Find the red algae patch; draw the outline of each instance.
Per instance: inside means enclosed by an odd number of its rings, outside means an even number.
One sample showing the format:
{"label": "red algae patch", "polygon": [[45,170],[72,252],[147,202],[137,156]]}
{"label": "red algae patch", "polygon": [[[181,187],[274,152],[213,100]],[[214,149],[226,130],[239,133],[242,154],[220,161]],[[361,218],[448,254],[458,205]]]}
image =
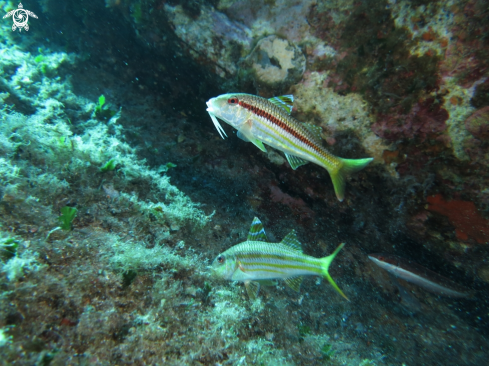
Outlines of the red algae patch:
{"label": "red algae patch", "polygon": [[446,130],[446,122],[449,116],[448,112],[433,98],[429,98],[415,104],[408,114],[396,113],[392,113],[385,115],[379,115],[378,121],[372,125],[373,132],[378,136],[388,140],[395,141],[401,139],[409,139],[418,138],[422,143],[428,138],[435,138]]}
{"label": "red algae patch", "polygon": [[439,213],[447,217],[452,225],[455,226],[455,231],[456,237],[460,240],[466,241],[470,238],[480,244],[489,242],[489,221],[480,215],[474,203],[469,201],[454,200],[450,201],[445,201],[442,196],[442,195],[438,194],[427,198],[428,206],[428,210]]}

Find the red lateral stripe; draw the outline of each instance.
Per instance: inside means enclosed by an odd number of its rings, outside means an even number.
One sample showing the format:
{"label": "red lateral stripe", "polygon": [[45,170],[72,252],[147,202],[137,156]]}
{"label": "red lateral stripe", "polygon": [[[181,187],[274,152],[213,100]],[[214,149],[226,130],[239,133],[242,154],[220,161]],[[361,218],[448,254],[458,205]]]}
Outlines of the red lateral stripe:
{"label": "red lateral stripe", "polygon": [[298,133],[285,123],[271,114],[266,112],[259,108],[246,103],[242,101],[239,101],[239,105],[249,110],[255,114],[261,116],[265,118],[272,123],[276,125],[287,132],[306,144],[318,151],[320,151],[316,145],[311,142],[305,137]]}

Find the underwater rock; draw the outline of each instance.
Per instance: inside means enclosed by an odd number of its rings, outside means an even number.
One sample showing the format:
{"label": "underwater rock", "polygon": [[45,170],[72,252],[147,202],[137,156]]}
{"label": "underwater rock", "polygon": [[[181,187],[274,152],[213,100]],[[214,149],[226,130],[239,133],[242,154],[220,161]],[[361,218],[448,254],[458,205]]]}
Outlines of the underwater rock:
{"label": "underwater rock", "polygon": [[452,43],[451,37],[447,37],[447,30],[454,28],[454,21],[453,8],[449,2],[439,2],[421,1],[417,2],[409,1],[398,1],[394,2],[390,2],[390,8],[396,27],[408,30],[411,35],[411,39],[416,40],[409,47],[410,54],[421,56],[427,53],[431,53],[440,56],[444,54],[448,45]]}
{"label": "underwater rock", "polygon": [[478,268],[477,273],[480,279],[487,283],[489,283],[489,265],[485,264]]}
{"label": "underwater rock", "polygon": [[306,65],[306,61],[305,57],[299,48],[287,40],[274,36],[269,36],[259,41],[251,53],[246,59],[244,64],[248,66],[253,76],[256,85],[274,88],[282,87],[286,87],[299,81],[304,73]]}
{"label": "underwater rock", "polygon": [[311,38],[309,22],[306,17],[309,12],[310,7],[316,3],[316,0],[289,1],[237,0],[223,0],[216,5],[218,9],[226,14],[230,19],[245,25],[251,29],[254,38],[257,39],[273,34],[278,34],[282,37],[299,44],[304,40],[308,40]]}
{"label": "underwater rock", "polygon": [[489,140],[489,106],[487,106],[478,110],[471,115],[465,122],[465,126],[468,131],[477,139],[485,141]]}
{"label": "underwater rock", "polygon": [[390,147],[382,139],[375,135],[371,128],[372,121],[365,101],[359,94],[353,93],[343,96],[335,92],[333,88],[327,87],[329,77],[329,73],[306,72],[302,82],[295,85],[292,89],[295,99],[294,103],[298,113],[306,115],[300,120],[312,122],[316,118],[321,121],[320,125],[323,129],[323,137],[327,139],[327,142],[333,144],[335,141],[334,137],[337,133],[345,131],[353,131],[360,140],[368,155],[373,157],[376,160],[381,162],[383,151]]}
{"label": "underwater rock", "polygon": [[214,11],[212,7],[204,6],[200,7],[200,14],[196,18],[191,16],[179,5],[173,7],[167,4],[164,8],[170,22],[176,35],[182,42],[182,48],[186,50],[194,60],[200,63],[210,65],[216,74],[222,77],[235,75],[237,71],[237,60],[245,54],[251,49],[251,32],[246,26],[230,20],[222,12]]}
{"label": "underwater rock", "polygon": [[441,133],[446,130],[446,126],[445,122],[449,116],[446,110],[442,108],[436,100],[432,98],[428,98],[415,104],[408,114],[397,114],[391,113],[387,116],[379,115],[379,121],[372,126],[372,130],[379,136],[385,139],[395,141],[402,139],[411,139],[416,138],[423,142],[429,138],[435,138]]}
{"label": "underwater rock", "polygon": [[294,215],[299,216],[301,220],[310,219],[314,218],[315,213],[307,205],[301,198],[295,198],[284,192],[280,188],[273,185],[268,188],[270,188],[270,197],[274,202],[283,204],[289,207]]}
{"label": "underwater rock", "polygon": [[469,161],[469,156],[468,150],[470,147],[472,138],[465,126],[465,122],[467,118],[475,110],[470,104],[471,97],[473,93],[472,88],[465,88],[456,84],[455,78],[443,78],[440,92],[445,94],[442,108],[448,112],[448,118],[445,122],[447,128],[446,133],[450,140],[450,145],[456,158],[461,161]]}
{"label": "underwater rock", "polygon": [[438,194],[427,198],[428,206],[428,210],[439,213],[444,216],[448,217],[449,221],[455,228],[455,232],[456,236],[459,240],[466,241],[473,238],[477,243],[481,244],[489,242],[489,220],[488,220],[481,216],[473,202],[457,200],[445,201],[441,195]]}
{"label": "underwater rock", "polygon": [[475,90],[471,99],[470,102],[471,105],[476,108],[481,108],[489,105],[489,79],[485,79],[484,82],[476,82]]}

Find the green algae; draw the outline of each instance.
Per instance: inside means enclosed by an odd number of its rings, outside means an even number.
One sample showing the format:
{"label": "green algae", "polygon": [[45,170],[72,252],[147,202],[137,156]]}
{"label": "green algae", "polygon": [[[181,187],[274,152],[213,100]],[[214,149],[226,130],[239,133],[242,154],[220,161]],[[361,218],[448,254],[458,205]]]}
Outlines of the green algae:
{"label": "green algae", "polygon": [[105,172],[112,171],[116,168],[117,164],[117,163],[116,159],[110,159],[107,163],[103,165],[100,169],[101,172]]}
{"label": "green algae", "polygon": [[8,237],[2,238],[0,238],[0,262],[6,261],[16,256],[18,246],[20,242],[18,239],[7,236]]}
{"label": "green algae", "polygon": [[74,219],[77,213],[77,209],[74,207],[64,206],[66,207],[61,208],[61,214],[58,218],[61,224],[60,227],[64,230],[68,231],[72,229],[72,222]]}

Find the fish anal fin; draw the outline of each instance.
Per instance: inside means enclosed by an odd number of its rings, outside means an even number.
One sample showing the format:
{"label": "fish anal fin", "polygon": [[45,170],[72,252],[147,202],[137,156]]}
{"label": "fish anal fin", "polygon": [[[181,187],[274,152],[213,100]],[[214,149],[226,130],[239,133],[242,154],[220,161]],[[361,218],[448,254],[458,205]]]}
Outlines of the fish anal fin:
{"label": "fish anal fin", "polygon": [[299,157],[285,153],[284,153],[286,158],[290,165],[293,170],[295,170],[300,166],[304,165],[308,163],[309,162]]}
{"label": "fish anal fin", "polygon": [[297,235],[295,230],[292,230],[280,243],[288,246],[298,251],[302,252],[302,247],[300,242],[297,238]]}
{"label": "fish anal fin", "polygon": [[300,288],[301,285],[303,280],[303,276],[294,276],[296,277],[291,277],[287,278],[284,280],[287,286],[288,286],[292,289],[297,292],[299,292]]}
{"label": "fish anal fin", "polygon": [[250,299],[254,300],[258,296],[259,288],[260,290],[260,285],[258,282],[254,281],[246,281],[244,282],[246,290]]}
{"label": "fish anal fin", "polygon": [[293,95],[282,95],[284,96],[279,96],[273,97],[268,99],[270,102],[286,111],[289,114],[291,114],[293,107],[293,103],[294,99]]}

